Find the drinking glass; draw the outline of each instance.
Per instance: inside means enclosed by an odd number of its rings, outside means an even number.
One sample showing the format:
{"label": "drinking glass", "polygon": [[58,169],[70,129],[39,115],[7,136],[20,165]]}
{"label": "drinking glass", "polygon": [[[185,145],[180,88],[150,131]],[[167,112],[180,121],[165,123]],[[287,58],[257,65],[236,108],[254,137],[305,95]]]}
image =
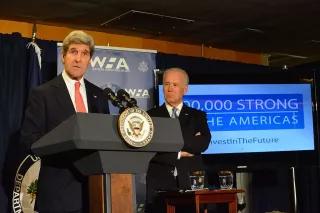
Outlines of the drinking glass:
{"label": "drinking glass", "polygon": [[205,172],[201,170],[202,171],[195,171],[191,172],[190,177],[191,184],[191,188],[192,190],[196,190],[203,189],[204,187],[204,182]]}
{"label": "drinking glass", "polygon": [[232,189],[233,185],[233,173],[230,171],[225,170],[223,171],[219,171],[218,176],[219,176],[219,180],[220,188],[223,189]]}

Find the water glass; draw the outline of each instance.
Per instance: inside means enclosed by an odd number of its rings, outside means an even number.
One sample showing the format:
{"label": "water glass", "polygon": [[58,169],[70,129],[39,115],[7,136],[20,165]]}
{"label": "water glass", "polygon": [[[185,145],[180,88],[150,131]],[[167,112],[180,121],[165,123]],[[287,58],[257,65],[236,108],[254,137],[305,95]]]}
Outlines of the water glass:
{"label": "water glass", "polygon": [[233,173],[230,171],[229,171],[223,170],[225,171],[221,171],[218,173],[220,186],[221,189],[232,189],[233,187]]}
{"label": "water glass", "polygon": [[190,176],[191,186],[191,190],[199,190],[204,188],[204,182],[205,172],[203,171],[195,171],[191,172]]}

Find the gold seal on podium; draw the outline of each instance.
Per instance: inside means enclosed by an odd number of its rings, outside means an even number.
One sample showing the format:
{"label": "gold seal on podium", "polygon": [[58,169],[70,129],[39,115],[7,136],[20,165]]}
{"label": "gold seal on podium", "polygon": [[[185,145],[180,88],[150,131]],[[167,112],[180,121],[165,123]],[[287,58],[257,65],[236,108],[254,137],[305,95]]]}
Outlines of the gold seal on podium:
{"label": "gold seal on podium", "polygon": [[125,143],[129,145],[130,147],[139,148],[143,147],[147,145],[151,142],[152,136],[153,138],[154,128],[153,123],[151,117],[143,110],[137,107],[132,107],[134,108],[128,108],[121,113],[118,120],[118,128],[120,136],[121,136]]}

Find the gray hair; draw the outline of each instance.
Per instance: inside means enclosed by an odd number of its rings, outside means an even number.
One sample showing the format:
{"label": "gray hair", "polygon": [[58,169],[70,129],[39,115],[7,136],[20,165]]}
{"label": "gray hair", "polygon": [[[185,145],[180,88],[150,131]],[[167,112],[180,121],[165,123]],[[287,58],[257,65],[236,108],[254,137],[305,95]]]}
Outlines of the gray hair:
{"label": "gray hair", "polygon": [[189,77],[187,73],[184,69],[176,67],[171,67],[173,68],[168,68],[164,71],[163,76],[163,80],[164,78],[166,74],[166,73],[171,72],[178,72],[184,75],[185,79],[185,84],[188,85],[189,83]]}
{"label": "gray hair", "polygon": [[94,46],[95,46],[93,38],[88,34],[83,31],[78,30],[74,31],[73,31],[67,35],[63,41],[62,53],[64,57],[69,49],[69,46],[72,44],[84,44],[89,46],[90,52],[90,57],[92,57],[94,52]]}

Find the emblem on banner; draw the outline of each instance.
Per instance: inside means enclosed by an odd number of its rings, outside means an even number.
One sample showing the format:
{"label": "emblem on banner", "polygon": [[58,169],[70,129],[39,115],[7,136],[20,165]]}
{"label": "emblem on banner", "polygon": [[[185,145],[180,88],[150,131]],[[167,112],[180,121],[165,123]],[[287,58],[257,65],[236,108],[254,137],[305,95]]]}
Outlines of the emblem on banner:
{"label": "emblem on banner", "polygon": [[151,142],[152,136],[153,138],[154,128],[153,123],[151,117],[143,110],[139,108],[135,107],[131,108],[128,108],[120,114],[118,122],[118,128],[120,135],[124,141],[126,143],[130,146],[132,147],[139,148],[143,147],[147,145]]}
{"label": "emblem on banner", "polygon": [[144,61],[143,61],[139,63],[138,70],[142,72],[147,72],[149,68],[147,63]]}
{"label": "emblem on banner", "polygon": [[41,161],[39,157],[32,155],[28,155],[22,162],[19,166],[15,178],[14,183],[14,187],[12,201],[12,210],[14,213],[27,212],[34,212],[34,208],[37,191],[37,186],[39,171],[40,171]]}

